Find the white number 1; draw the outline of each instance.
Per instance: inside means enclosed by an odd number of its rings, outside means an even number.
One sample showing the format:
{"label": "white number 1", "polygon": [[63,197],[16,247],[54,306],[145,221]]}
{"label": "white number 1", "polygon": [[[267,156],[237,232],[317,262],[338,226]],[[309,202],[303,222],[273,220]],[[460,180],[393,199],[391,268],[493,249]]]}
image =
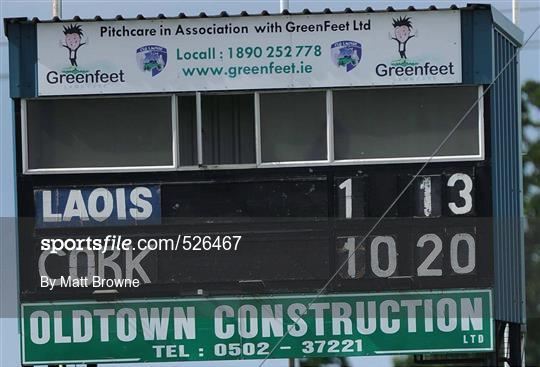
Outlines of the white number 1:
{"label": "white number 1", "polygon": [[423,202],[424,208],[423,207],[424,215],[427,217],[431,216],[432,210],[432,198],[431,200],[432,192],[432,186],[431,177],[423,177],[421,185],[420,183],[420,187],[424,192],[424,198]]}
{"label": "white number 1", "polygon": [[345,189],[345,217],[348,218],[352,218],[352,179],[350,178],[341,183],[339,186],[339,189]]}
{"label": "white number 1", "polygon": [[356,269],[355,248],[355,238],[353,237],[348,237],[347,241],[344,246],[344,248],[349,252],[347,253],[348,259],[348,266],[347,271],[350,278],[355,278],[356,276]]}

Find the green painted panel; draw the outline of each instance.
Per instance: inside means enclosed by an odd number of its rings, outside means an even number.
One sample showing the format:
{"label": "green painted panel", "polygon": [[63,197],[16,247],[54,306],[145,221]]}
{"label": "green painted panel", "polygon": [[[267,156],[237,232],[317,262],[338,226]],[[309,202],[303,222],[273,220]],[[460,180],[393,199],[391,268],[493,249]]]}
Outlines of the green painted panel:
{"label": "green painted panel", "polygon": [[246,359],[278,358],[314,356],[358,356],[405,353],[458,352],[483,352],[493,350],[493,322],[490,290],[455,290],[445,291],[325,295],[314,300],[315,295],[299,295],[221,298],[127,300],[120,302],[67,302],[22,304],[22,351],[24,364],[45,364],[99,362],[129,362]]}

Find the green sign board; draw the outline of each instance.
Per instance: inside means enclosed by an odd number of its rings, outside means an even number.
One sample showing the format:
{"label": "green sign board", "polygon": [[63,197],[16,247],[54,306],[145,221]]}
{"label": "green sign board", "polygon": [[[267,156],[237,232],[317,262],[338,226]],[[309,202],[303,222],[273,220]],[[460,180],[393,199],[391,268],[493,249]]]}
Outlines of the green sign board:
{"label": "green sign board", "polygon": [[455,352],[484,352],[493,350],[493,328],[491,290],[453,290],[438,291],[324,295],[315,299],[315,295],[288,295],[255,297],[125,300],[114,302],[76,302],[30,303],[22,305],[22,364],[54,364],[59,363],[212,360],[276,358],[313,356],[357,356],[408,353]]}

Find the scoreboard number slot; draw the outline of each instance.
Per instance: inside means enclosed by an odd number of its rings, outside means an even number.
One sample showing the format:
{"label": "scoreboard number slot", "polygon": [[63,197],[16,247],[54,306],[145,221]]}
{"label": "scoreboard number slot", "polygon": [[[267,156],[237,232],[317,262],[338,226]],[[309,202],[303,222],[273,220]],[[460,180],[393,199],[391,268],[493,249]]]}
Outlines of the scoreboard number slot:
{"label": "scoreboard number slot", "polygon": [[457,215],[462,215],[471,214],[473,207],[473,178],[467,174],[463,173],[454,173],[449,178],[447,182],[447,187],[458,190],[457,195],[450,192],[448,206],[452,214]]}
{"label": "scoreboard number slot", "polygon": [[[473,273],[476,268],[476,242],[474,236],[468,233],[456,233],[451,236],[447,236],[449,239],[449,266],[445,266],[444,246],[443,240],[439,234],[431,233],[421,235],[417,242],[417,249],[416,253],[417,265],[417,270],[416,275],[420,277],[440,277],[444,275],[467,275]],[[444,274],[444,268],[448,269],[448,274]]]}
{"label": "scoreboard number slot", "polygon": [[[369,277],[387,278],[395,275],[397,268],[397,254],[396,241],[394,236],[369,236],[359,247],[359,242],[364,237],[354,237],[356,236],[338,238],[338,266],[347,260],[346,266],[340,269],[340,274],[342,278],[349,279],[357,279]],[[369,252],[369,262],[366,260]],[[369,251],[367,251],[368,245],[369,243]]]}
{"label": "scoreboard number slot", "polygon": [[336,217],[348,219],[365,217],[365,207],[366,203],[365,196],[366,195],[365,188],[365,183],[364,176],[357,176],[353,177],[336,177],[334,183],[336,190]]}
{"label": "scoreboard number slot", "polygon": [[425,248],[428,243],[433,244],[433,248],[424,259],[417,268],[417,276],[442,276],[443,273],[441,268],[441,264],[435,268],[430,267],[435,263],[440,263],[440,260],[443,248],[442,239],[438,235],[434,234],[425,234],[419,238],[416,246],[421,249]]}
{"label": "scoreboard number slot", "polygon": [[352,179],[350,178],[344,181],[339,185],[339,189],[344,190],[345,192],[345,218],[349,219],[352,218]]}
{"label": "scoreboard number slot", "polygon": [[[397,259],[396,240],[391,236],[375,236],[371,242],[370,248],[371,268],[372,273],[377,277],[382,278],[387,278],[392,276],[396,272],[397,266]],[[387,263],[384,267],[382,259],[387,258]],[[382,252],[383,256],[379,256]]]}
{"label": "scoreboard number slot", "polygon": [[450,216],[469,216],[474,214],[474,174],[461,172],[441,175],[421,175],[417,177],[410,175],[401,179],[401,187],[404,187],[410,180],[414,180],[409,193],[405,195],[400,204],[401,208],[401,216],[405,216],[409,215],[419,218],[434,218],[443,216],[443,214]]}
{"label": "scoreboard number slot", "polygon": [[[475,270],[476,266],[476,245],[474,237],[468,233],[458,233],[453,236],[451,240],[450,247],[450,255],[451,267],[453,271],[457,274],[467,274],[471,273]],[[460,249],[463,248],[463,244],[467,245],[466,246],[466,250],[465,265],[460,260]]]}
{"label": "scoreboard number slot", "polygon": [[[476,269],[476,240],[474,235],[466,232],[460,232],[445,236],[436,233],[418,234],[412,238],[417,238],[415,247],[401,245],[398,250],[400,236],[386,235],[369,236],[360,246],[361,236],[337,237],[337,267],[346,262],[339,272],[342,279],[390,278],[396,276],[436,277],[469,275],[474,273]],[[414,259],[414,269],[413,274],[406,274],[405,269],[399,269],[400,263],[398,256]]]}
{"label": "scoreboard number slot", "polygon": [[441,175],[427,175],[425,176],[420,176],[415,179],[415,185],[413,186],[415,190],[414,197],[414,217],[424,217],[428,218],[433,217],[441,217]]}
{"label": "scoreboard number slot", "polygon": [[364,278],[366,271],[366,262],[365,260],[366,256],[365,251],[366,253],[365,242],[356,249],[357,245],[357,237],[347,237],[341,249],[338,249],[338,255],[340,266],[346,258],[347,260],[347,266],[340,268],[340,275],[344,278],[351,279]]}
{"label": "scoreboard number slot", "polygon": [[[409,216],[417,218],[438,218],[444,215],[451,216],[469,216],[474,215],[474,173],[457,172],[453,173],[420,175],[416,177],[411,174],[393,177],[399,178],[393,187],[392,180],[382,181],[380,177],[366,175],[347,177],[336,177],[334,183],[336,199],[336,214],[337,218],[352,219],[366,217],[367,213],[366,207],[374,202],[379,202],[378,197],[384,197],[388,200],[396,196],[399,191],[398,187],[404,188],[412,179],[413,182],[406,195],[399,201],[400,212],[392,212],[387,216]],[[376,211],[370,210],[373,217],[385,211],[387,207],[379,205]],[[374,182],[370,183],[369,205],[367,201],[367,178]]]}

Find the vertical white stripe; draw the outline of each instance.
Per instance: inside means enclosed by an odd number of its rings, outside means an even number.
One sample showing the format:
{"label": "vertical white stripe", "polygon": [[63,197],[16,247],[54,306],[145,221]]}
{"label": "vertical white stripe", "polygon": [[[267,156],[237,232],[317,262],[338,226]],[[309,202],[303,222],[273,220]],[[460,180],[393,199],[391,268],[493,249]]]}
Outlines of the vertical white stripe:
{"label": "vertical white stripe", "polygon": [[326,108],[327,130],[327,159],[330,163],[334,161],[334,137],[333,114],[333,90],[326,90]]}
{"label": "vertical white stripe", "polygon": [[176,94],[171,96],[172,132],[172,142],[173,164],[176,169],[180,166],[179,151],[179,138],[178,115],[178,99]]}
{"label": "vertical white stripe", "polygon": [[29,164],[28,163],[28,146],[27,123],[27,101],[23,99],[21,101],[21,128],[22,150],[22,169],[23,173],[27,173]]}
{"label": "vertical white stripe", "polygon": [[197,161],[199,165],[203,164],[203,145],[202,147],[203,142],[202,135],[202,112],[201,97],[201,93],[197,91],[196,96],[196,113],[197,135]]}
{"label": "vertical white stripe", "polygon": [[258,167],[262,162],[261,132],[260,125],[260,94],[257,92],[254,93],[255,128],[255,139],[256,159],[256,163]]}

